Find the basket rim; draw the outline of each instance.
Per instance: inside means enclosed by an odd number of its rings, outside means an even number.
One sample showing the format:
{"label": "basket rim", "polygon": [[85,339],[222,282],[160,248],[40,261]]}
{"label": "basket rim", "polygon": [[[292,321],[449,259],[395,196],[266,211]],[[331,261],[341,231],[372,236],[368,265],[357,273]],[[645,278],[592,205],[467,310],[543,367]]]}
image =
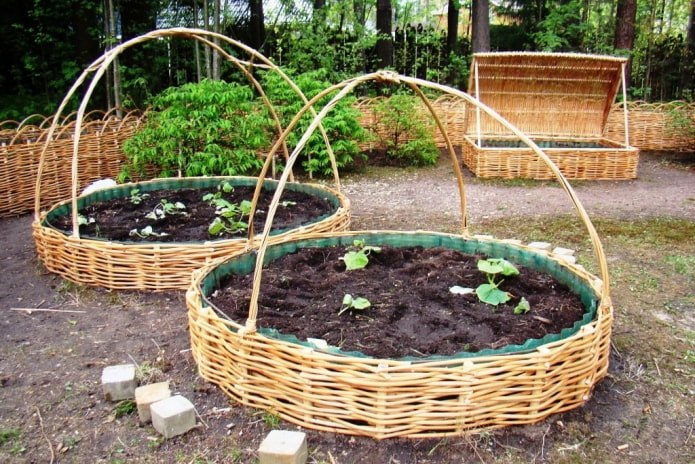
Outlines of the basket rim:
{"label": "basket rim", "polygon": [[[158,184],[165,184],[173,182],[179,182],[185,184],[180,188],[207,188],[217,185],[221,182],[230,180],[243,182],[243,186],[256,187],[260,181],[261,188],[268,184],[279,185],[277,180],[267,178],[263,179],[250,176],[211,176],[209,177],[190,177],[158,178],[144,181],[125,183],[91,192],[86,195],[80,195],[77,199],[78,206],[85,206],[98,202],[100,196],[112,192],[122,191],[126,192],[136,187],[158,187]],[[116,240],[90,236],[80,236],[76,238],[82,242],[112,243],[116,245],[124,245],[135,248],[149,248],[153,247],[162,248],[179,248],[183,245],[190,246],[201,246],[205,247],[253,240],[246,236],[205,240],[167,242],[154,240],[142,241]],[[330,195],[328,199],[332,207],[331,211],[293,228],[280,229],[272,231],[272,236],[278,236],[301,227],[306,227],[319,222],[335,214],[342,209],[350,210],[350,199],[337,190],[323,184],[298,182],[288,183],[289,189],[312,190]],[[48,210],[42,213],[37,226],[55,231],[69,237],[73,233],[55,227],[47,222],[52,215],[59,216],[71,214],[69,210],[59,215],[58,210],[69,208],[73,201],[69,199],[55,204]],[[160,189],[152,188],[145,191],[155,191]],[[194,184],[210,184],[208,185],[192,185]],[[171,188],[165,186],[161,189]]]}

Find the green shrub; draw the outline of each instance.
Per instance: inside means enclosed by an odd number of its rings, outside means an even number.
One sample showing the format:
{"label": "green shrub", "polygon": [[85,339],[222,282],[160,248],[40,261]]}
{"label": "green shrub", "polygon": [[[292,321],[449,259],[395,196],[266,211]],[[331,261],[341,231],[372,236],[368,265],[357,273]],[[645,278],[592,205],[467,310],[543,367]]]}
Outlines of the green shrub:
{"label": "green shrub", "polygon": [[[402,94],[396,94],[378,102],[375,106],[374,110],[376,117],[383,130],[379,131],[384,139],[382,142],[386,149],[387,156],[406,165],[427,166],[435,164],[440,152],[436,145],[433,134],[433,124],[428,112],[419,103],[419,98],[414,96]],[[420,118],[418,113],[426,112],[425,118]]]}
{"label": "green shrub", "polygon": [[[345,96],[328,113],[322,122],[335,156],[338,169],[351,166],[356,158],[362,156],[357,142],[365,139],[366,133],[358,121],[359,112],[353,106],[355,98],[351,96]],[[262,85],[279,116],[283,127],[287,127],[291,120],[304,106],[304,102],[277,73],[267,72],[262,77]],[[307,173],[329,176],[333,173],[326,145],[318,128],[311,135],[298,161]],[[328,73],[324,68],[295,75],[288,73],[293,81],[309,99],[332,85],[326,78]],[[287,143],[290,150],[295,147],[315,117],[308,111],[288,136]],[[330,101],[332,95],[316,103],[315,107],[317,114]]]}
{"label": "green shrub", "polygon": [[122,181],[144,174],[148,167],[155,166],[159,176],[250,175],[258,172],[263,163],[259,153],[270,148],[274,126],[250,86],[206,80],[201,82],[168,89],[153,98],[143,126],[123,147],[127,160],[120,177]]}

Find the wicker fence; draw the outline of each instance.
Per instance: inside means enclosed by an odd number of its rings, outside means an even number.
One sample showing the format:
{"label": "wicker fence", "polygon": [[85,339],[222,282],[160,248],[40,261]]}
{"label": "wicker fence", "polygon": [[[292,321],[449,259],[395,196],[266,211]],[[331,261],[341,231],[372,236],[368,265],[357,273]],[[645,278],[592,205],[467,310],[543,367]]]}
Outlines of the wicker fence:
{"label": "wicker fence", "polygon": [[[628,114],[628,128],[631,145],[644,150],[690,152],[695,152],[695,103],[688,103],[679,101],[660,103],[648,103],[641,101],[627,102]],[[610,139],[624,140],[623,103],[616,103],[612,108],[608,118],[605,134]]]}
{"label": "wicker fence", "polygon": [[[34,206],[37,171],[52,118],[35,115],[20,122],[6,121],[0,124],[0,152],[2,159],[0,166],[0,217],[8,217],[30,212]],[[136,110],[119,117],[117,109],[109,112],[91,112],[80,129],[79,157],[84,161],[83,169],[79,173],[79,189],[98,179],[118,176],[124,157],[121,144],[132,135],[141,122],[141,114]],[[72,114],[62,120],[46,150],[41,186],[41,207],[47,207],[71,195],[71,180],[70,175],[76,123]]]}

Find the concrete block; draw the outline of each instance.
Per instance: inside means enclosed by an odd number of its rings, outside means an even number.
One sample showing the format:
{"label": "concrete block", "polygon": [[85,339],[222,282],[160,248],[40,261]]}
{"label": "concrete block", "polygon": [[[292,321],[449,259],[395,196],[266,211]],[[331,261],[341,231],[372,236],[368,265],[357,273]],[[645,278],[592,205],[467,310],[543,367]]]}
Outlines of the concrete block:
{"label": "concrete block", "polygon": [[574,255],[575,251],[572,249],[570,249],[562,247],[555,247],[552,252],[552,253],[561,255],[565,255],[569,256]]}
{"label": "concrete block", "polygon": [[552,245],[550,243],[546,242],[532,242],[528,244],[528,247],[540,250],[549,250]]}
{"label": "concrete block", "polygon": [[171,397],[171,392],[169,386],[169,382],[161,382],[142,386],[135,388],[135,401],[137,406],[140,423],[144,424],[151,421],[151,412],[150,408],[153,403]]}
{"label": "concrete block", "polygon": [[136,386],[136,370],[134,364],[123,364],[125,365],[108,366],[103,369],[102,376],[102,384],[104,396],[107,401],[118,401],[126,399],[133,399]]}
{"label": "concrete block", "polygon": [[166,438],[170,438],[185,433],[196,425],[195,409],[192,403],[187,399],[180,395],[176,395],[153,403],[150,406],[152,425],[160,434]]}
{"label": "concrete block", "polygon": [[259,460],[260,464],[305,464],[308,457],[306,434],[302,432],[291,431],[273,430],[268,434],[259,447]]}

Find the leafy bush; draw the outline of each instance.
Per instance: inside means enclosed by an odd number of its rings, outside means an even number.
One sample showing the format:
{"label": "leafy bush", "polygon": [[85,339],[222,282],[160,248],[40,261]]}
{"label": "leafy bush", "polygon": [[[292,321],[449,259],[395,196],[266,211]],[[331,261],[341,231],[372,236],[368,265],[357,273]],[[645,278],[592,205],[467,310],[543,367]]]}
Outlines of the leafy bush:
{"label": "leafy bush", "polygon": [[[357,156],[362,156],[357,142],[363,140],[367,135],[358,122],[358,111],[353,107],[354,97],[347,96],[339,101],[324,118],[322,122],[335,156],[338,168],[350,167]],[[262,85],[279,116],[283,127],[287,127],[291,120],[304,107],[304,102],[277,73],[267,72],[262,77]],[[318,128],[310,137],[299,160],[300,165],[309,173],[315,173],[321,175],[332,175],[332,169],[326,145]],[[290,77],[305,95],[308,100],[332,85],[326,80],[327,70],[321,69],[294,75],[289,71]],[[288,136],[287,144],[290,149],[294,148],[313,120],[313,115],[308,111]],[[315,104],[317,114],[333,96],[328,96]]]}
{"label": "leafy bush", "polygon": [[402,94],[396,94],[378,102],[374,109],[376,117],[383,129],[379,131],[383,138],[382,142],[386,147],[386,155],[407,165],[426,166],[435,164],[439,155],[439,151],[436,145],[432,131],[433,124],[429,118],[418,118],[418,113],[427,112],[419,104],[419,98],[414,96]]}
{"label": "leafy bush", "polygon": [[169,89],[154,97],[142,128],[132,138],[125,142],[123,147],[127,160],[119,179],[123,181],[144,174],[149,167],[155,166],[160,176],[167,177],[181,174],[185,176],[218,175],[250,175],[258,172],[263,163],[258,153],[269,149],[274,126],[250,86],[206,80],[200,82]]}

